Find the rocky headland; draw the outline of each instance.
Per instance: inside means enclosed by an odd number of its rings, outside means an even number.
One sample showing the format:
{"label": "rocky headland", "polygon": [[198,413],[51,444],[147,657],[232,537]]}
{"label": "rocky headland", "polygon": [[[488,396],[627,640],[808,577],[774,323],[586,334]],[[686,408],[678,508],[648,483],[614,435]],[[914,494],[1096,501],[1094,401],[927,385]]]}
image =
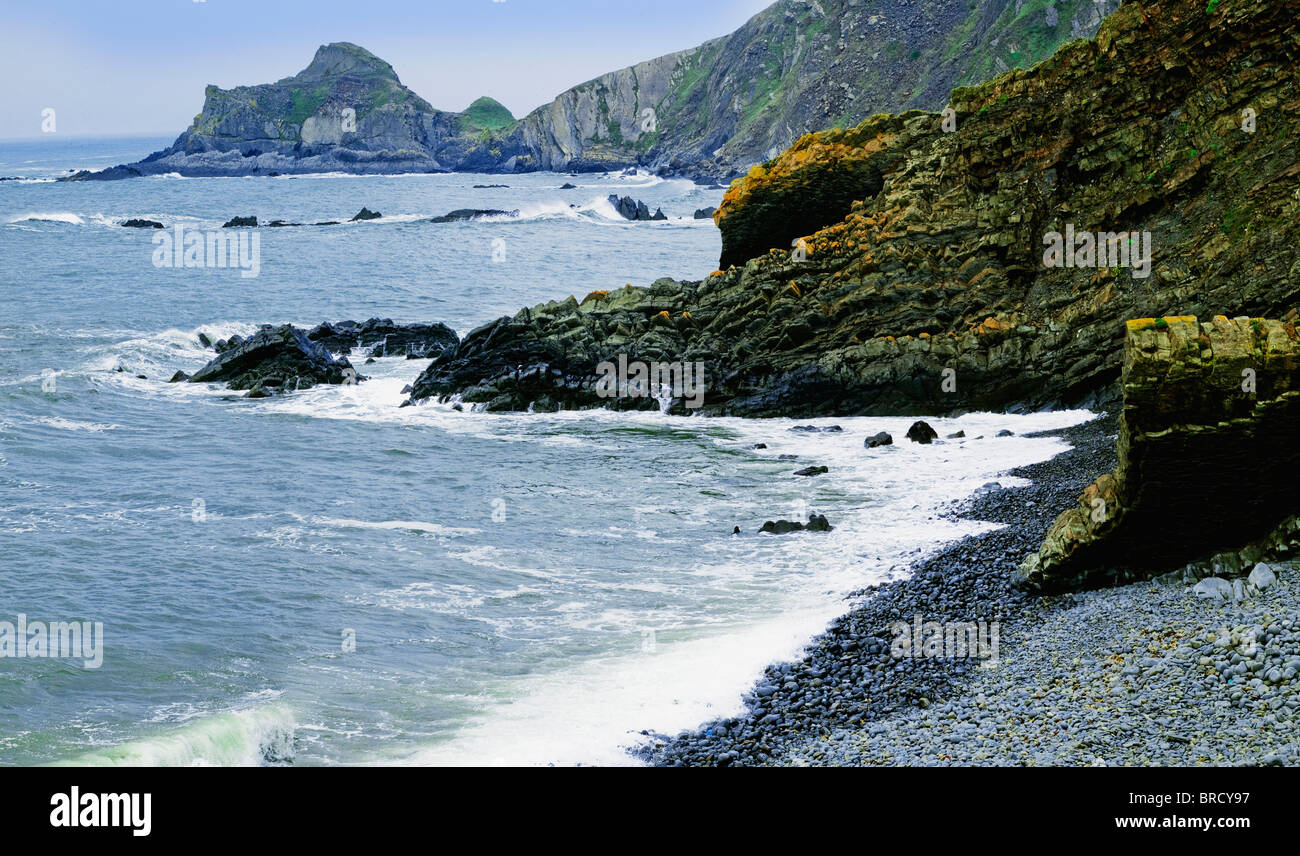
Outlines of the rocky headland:
{"label": "rocky headland", "polygon": [[[643,361],[700,361],[707,370],[704,412],[748,416],[932,414],[1118,403],[1125,322],[1172,315],[1286,318],[1300,296],[1300,169],[1293,143],[1300,132],[1296,111],[1297,2],[1235,2],[1212,13],[1189,0],[1168,0],[1160,5],[1125,4],[1105,21],[1095,40],[1071,42],[1042,64],[951,93],[951,112],[875,116],[852,130],[813,133],[732,185],[715,217],[723,236],[722,269],[700,282],[670,280],[542,304],[472,331],[417,381],[413,401],[456,395],[492,411],[606,406],[596,391],[597,365],[620,354]],[[1054,242],[1083,235],[1065,260],[1053,256]]]}
{"label": "rocky headland", "polygon": [[952,86],[980,81],[1009,68],[1030,66],[1070,39],[1090,36],[1120,0],[1055,0],[1046,4],[993,0],[972,6],[963,0],[885,0],[867,5],[848,0],[779,0],[729,36],[614,71],[570,89],[519,120],[492,98],[480,98],[462,112],[439,110],[401,84],[391,65],[357,45],[341,42],[322,46],[305,71],[275,83],[226,89],[208,86],[201,113],[173,145],[136,163],[71,176],[68,180],[105,180],[174,172],[189,176],[235,176],[330,172],[381,174],[453,171],[506,173],[545,170],[586,173],[642,165],[656,172],[706,179],[728,178],[779,153],[802,134],[815,129],[852,126],[876,112],[942,106]]}

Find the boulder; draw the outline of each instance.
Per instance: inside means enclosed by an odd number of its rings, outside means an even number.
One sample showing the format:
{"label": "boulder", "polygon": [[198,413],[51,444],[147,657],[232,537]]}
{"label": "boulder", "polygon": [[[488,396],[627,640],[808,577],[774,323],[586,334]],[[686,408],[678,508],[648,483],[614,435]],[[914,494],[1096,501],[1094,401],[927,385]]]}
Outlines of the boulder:
{"label": "boulder", "polygon": [[696,209],[692,217],[697,220],[712,219],[717,210],[717,207],[706,207],[708,208]]}
{"label": "boulder", "polygon": [[129,219],[119,224],[124,227],[135,228],[149,228],[160,229],[165,228],[163,224],[156,221],[144,219]]}
{"label": "boulder", "polygon": [[367,221],[371,220],[379,219],[383,216],[378,212],[372,211],[364,206],[349,222]]}
{"label": "boulder", "polygon": [[915,443],[924,444],[929,444],[938,438],[938,434],[933,427],[923,421],[916,421],[908,430],[906,434],[907,439]]}
{"label": "boulder", "polygon": [[825,466],[811,466],[794,472],[794,475],[801,476],[807,476],[809,477],[829,473],[829,468]]}
{"label": "boulder", "polygon": [[1261,562],[1256,564],[1248,576],[1247,581],[1257,590],[1262,591],[1270,587],[1276,583],[1277,579],[1276,575],[1272,568],[1266,563]]}
{"label": "boulder", "polygon": [[864,442],[865,448],[875,448],[883,446],[888,446],[893,444],[893,437],[888,433],[883,431],[867,438]]}
{"label": "boulder", "polygon": [[233,228],[258,227],[258,218],[254,216],[243,217],[237,216],[223,224],[223,228]]}
{"label": "boulder", "polygon": [[1233,599],[1233,588],[1230,582],[1221,578],[1211,577],[1199,581],[1193,588],[1193,593],[1198,597],[1204,599],[1227,601]]}

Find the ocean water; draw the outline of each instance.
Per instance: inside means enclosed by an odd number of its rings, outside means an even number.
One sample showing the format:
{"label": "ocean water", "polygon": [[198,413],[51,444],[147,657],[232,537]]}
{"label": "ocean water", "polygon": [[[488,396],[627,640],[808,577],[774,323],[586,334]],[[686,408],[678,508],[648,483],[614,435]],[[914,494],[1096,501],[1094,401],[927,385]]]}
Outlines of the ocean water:
{"label": "ocean water", "polygon": [[[110,183],[53,183],[51,176],[140,158],[169,140],[48,140],[2,144],[0,196],[0,620],[103,622],[103,666],[68,659],[0,657],[0,764],[627,764],[643,730],[668,733],[740,711],[740,695],[769,662],[791,657],[846,606],[846,593],[903,574],[911,561],[989,525],[940,517],[943,509],[1014,467],[1046,459],[1065,449],[1057,438],[992,437],[1080,423],[1086,411],[930,420],[942,435],[961,429],[985,440],[863,450],[863,437],[884,429],[901,439],[911,418],[813,420],[843,433],[792,433],[792,420],[711,419],[614,412],[490,415],[434,404],[400,410],[401,390],[428,362],[386,358],[364,368],[371,381],[253,402],[216,387],[164,383],[175,370],[193,371],[209,359],[196,336],[246,333],[258,324],[390,317],[399,322],[443,321],[462,333],[519,307],[668,276],[699,279],[716,267],[721,238],[711,221],[692,220],[694,209],[717,204],[723,192],[643,175],[422,176],[213,179],[152,178]],[[332,227],[260,230],[260,275],[229,269],[155,268],[152,232],[115,225],[133,216],[210,230],[236,214],[305,222],[349,218],[365,205],[383,219]],[[836,530],[776,537],[754,534],[765,519],[825,512]],[[637,225],[618,219],[604,200],[612,191],[664,207],[669,222]],[[432,225],[428,218],[462,207],[520,209],[520,218]],[[791,471],[814,463],[831,467],[828,476],[798,479]]]}

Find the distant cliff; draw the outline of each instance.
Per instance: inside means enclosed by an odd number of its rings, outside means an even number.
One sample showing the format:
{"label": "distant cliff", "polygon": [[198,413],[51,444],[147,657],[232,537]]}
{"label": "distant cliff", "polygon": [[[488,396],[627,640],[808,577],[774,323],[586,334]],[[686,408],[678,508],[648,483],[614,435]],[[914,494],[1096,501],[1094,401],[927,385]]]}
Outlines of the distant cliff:
{"label": "distant cliff", "polygon": [[729,36],[610,73],[573,88],[517,121],[498,103],[482,98],[463,113],[440,111],[401,84],[391,65],[354,44],[324,45],[304,72],[272,84],[206,90],[203,110],[172,146],[138,163],[77,175],[74,179],[107,179],[173,172],[195,176],[334,171],[373,173],[437,171],[593,171],[640,165],[661,173],[724,179],[777,155],[807,131],[855,125],[872,114],[915,107],[938,109],[954,85],[977,82],[1014,66],[1026,67],[1050,55],[1061,42],[1094,34],[1102,16],[1120,5],[1117,0],[901,0],[779,0]]}
{"label": "distant cliff", "polygon": [[202,111],[170,147],[137,163],[94,173],[78,173],[72,180],[121,178],[175,172],[190,176],[233,176],[335,171],[364,173],[433,172],[442,170],[512,166],[489,141],[493,132],[515,121],[505,108],[490,99],[479,99],[464,114],[437,110],[405,86],[390,65],[364,49],[346,42],[322,46],[304,72],[274,83],[226,90],[208,85]]}

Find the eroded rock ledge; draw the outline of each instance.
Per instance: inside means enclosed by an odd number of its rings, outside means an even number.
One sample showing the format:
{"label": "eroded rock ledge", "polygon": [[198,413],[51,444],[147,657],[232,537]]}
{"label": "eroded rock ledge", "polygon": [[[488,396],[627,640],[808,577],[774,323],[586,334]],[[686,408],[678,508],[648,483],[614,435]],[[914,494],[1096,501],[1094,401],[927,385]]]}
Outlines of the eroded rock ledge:
{"label": "eroded rock ledge", "polygon": [[1189,316],[1128,321],[1123,366],[1124,405],[1118,442],[1119,468],[1095,481],[1052,526],[1040,550],[1022,563],[1017,578],[1029,587],[1057,590],[1151,576],[1211,553],[1261,538],[1300,507],[1300,344],[1294,322],[1218,316],[1204,324]]}

